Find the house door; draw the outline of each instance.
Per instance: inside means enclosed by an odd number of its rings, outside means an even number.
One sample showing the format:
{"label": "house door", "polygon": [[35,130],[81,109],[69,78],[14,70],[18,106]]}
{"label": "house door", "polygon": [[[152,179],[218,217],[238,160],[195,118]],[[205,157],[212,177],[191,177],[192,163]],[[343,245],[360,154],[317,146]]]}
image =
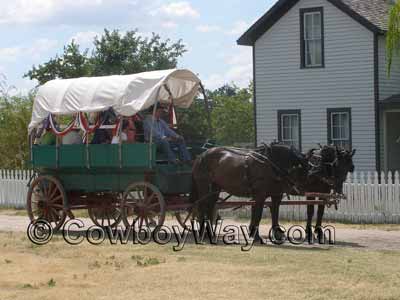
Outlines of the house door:
{"label": "house door", "polygon": [[400,111],[393,112],[386,112],[385,115],[386,122],[385,126],[386,132],[385,136],[386,162],[386,169],[392,171],[400,171]]}

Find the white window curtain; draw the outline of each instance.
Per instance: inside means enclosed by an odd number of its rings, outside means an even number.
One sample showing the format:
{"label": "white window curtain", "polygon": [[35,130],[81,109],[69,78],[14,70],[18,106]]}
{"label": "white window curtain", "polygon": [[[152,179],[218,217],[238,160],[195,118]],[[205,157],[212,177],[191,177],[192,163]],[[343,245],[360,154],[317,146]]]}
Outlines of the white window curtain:
{"label": "white window curtain", "polygon": [[288,145],[292,145],[299,149],[299,116],[296,114],[282,114],[281,117],[281,138],[283,143]]}
{"label": "white window curtain", "polygon": [[305,62],[305,66],[322,66],[322,34],[321,13],[319,12],[304,13],[304,28]]}
{"label": "white window curtain", "polygon": [[331,115],[331,139],[333,144],[347,149],[350,145],[350,117],[348,112],[332,112]]}

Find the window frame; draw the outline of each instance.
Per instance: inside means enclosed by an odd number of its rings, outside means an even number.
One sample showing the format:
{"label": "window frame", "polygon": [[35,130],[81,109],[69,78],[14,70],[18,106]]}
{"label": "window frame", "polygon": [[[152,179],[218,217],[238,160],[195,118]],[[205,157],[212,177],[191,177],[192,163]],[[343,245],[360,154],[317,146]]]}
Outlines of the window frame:
{"label": "window frame", "polygon": [[327,111],[327,140],[329,145],[333,144],[334,140],[332,137],[333,132],[332,127],[332,115],[336,113],[339,114],[347,113],[348,114],[349,138],[348,136],[349,142],[349,148],[348,150],[352,151],[352,119],[351,108],[328,108]]}
{"label": "window frame", "polygon": [[279,142],[283,142],[283,138],[282,129],[283,131],[282,117],[286,115],[297,115],[298,121],[298,142],[299,146],[297,150],[302,151],[302,138],[301,131],[302,133],[301,127],[302,129],[301,122],[301,110],[297,109],[292,109],[294,110],[278,110],[277,113],[278,133],[278,140]]}
{"label": "window frame", "polygon": [[[325,68],[325,64],[324,37],[324,14],[323,7],[313,7],[311,8],[306,8],[300,9],[300,48],[301,64],[300,68],[303,69],[312,69]],[[306,13],[307,14],[311,14],[312,13],[320,13],[321,19],[321,64],[319,65],[311,65],[307,66],[306,63],[306,51],[305,47],[306,47],[304,31],[305,31],[305,22],[304,22]]]}

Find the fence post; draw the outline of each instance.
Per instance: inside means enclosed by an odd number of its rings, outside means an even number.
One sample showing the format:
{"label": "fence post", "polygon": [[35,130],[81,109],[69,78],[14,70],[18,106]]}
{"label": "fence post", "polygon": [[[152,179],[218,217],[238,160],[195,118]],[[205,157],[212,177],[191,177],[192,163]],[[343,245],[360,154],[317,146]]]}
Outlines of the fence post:
{"label": "fence post", "polygon": [[395,172],[394,183],[394,197],[393,201],[394,205],[394,209],[393,213],[394,217],[394,223],[400,223],[400,179],[399,172],[397,171]]}

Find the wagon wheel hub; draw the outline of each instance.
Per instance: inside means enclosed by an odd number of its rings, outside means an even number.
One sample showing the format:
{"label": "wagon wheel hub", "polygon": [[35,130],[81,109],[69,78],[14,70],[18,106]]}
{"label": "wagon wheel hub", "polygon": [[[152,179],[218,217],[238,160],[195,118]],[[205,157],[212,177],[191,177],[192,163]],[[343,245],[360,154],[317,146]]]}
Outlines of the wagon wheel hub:
{"label": "wagon wheel hub", "polygon": [[159,225],[159,226],[163,224],[165,217],[165,204],[164,199],[157,187],[147,182],[138,182],[130,185],[126,190],[120,204],[123,221],[126,227],[134,225],[139,227],[139,229],[143,227],[150,227]]}

